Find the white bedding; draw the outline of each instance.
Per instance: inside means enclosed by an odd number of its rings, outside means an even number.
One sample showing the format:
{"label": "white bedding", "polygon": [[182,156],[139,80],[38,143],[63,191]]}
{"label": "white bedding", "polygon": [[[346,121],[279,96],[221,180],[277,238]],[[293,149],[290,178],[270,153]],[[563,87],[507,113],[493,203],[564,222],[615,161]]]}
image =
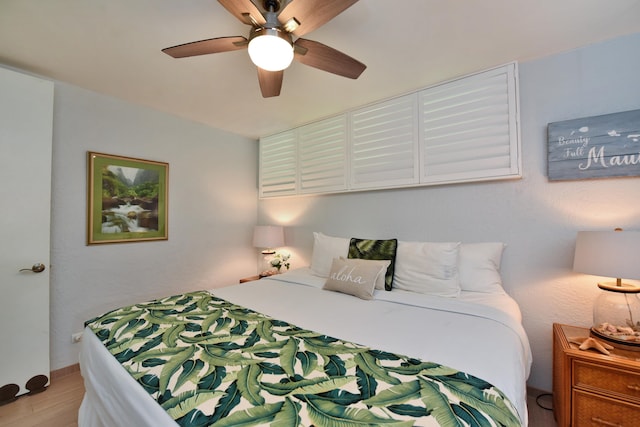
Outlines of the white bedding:
{"label": "white bedding", "polygon": [[[527,426],[526,381],[531,367],[531,354],[529,343],[522,327],[520,310],[514,300],[507,295],[488,294],[465,292],[458,298],[435,297],[403,291],[375,291],[374,300],[367,301],[343,294],[321,290],[326,279],[312,275],[308,269],[298,269],[272,278],[211,290],[216,296],[308,329],[375,348],[439,363],[481,378],[501,389],[517,408],[523,425]],[[149,395],[121,366],[87,327],[82,343],[80,365],[85,382],[86,392],[79,414],[80,427],[151,426],[175,426],[176,424]],[[415,339],[415,332],[419,333],[424,339]]]}

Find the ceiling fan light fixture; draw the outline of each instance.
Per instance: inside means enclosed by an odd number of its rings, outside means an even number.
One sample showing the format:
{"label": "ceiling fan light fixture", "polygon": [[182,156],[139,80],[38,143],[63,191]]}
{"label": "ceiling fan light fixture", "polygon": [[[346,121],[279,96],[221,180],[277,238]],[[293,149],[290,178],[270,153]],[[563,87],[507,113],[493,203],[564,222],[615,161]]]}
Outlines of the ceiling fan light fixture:
{"label": "ceiling fan light fixture", "polygon": [[286,69],[292,62],[294,55],[293,47],[290,35],[281,31],[276,28],[260,28],[252,30],[248,47],[248,53],[253,63],[258,67],[267,71],[278,71]]}

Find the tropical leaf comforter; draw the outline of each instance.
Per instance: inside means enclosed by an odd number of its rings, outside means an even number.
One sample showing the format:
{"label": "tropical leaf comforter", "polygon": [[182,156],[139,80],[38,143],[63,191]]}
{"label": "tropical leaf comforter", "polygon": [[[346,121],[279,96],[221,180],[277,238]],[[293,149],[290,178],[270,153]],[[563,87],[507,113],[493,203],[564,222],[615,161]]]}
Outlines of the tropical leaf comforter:
{"label": "tropical leaf comforter", "polygon": [[373,349],[310,331],[256,312],[202,291],[179,295],[113,310],[86,323],[107,349],[180,426],[250,426],[255,425],[304,426],[392,425],[397,426],[521,426],[514,406],[498,389],[480,379],[441,365]]}

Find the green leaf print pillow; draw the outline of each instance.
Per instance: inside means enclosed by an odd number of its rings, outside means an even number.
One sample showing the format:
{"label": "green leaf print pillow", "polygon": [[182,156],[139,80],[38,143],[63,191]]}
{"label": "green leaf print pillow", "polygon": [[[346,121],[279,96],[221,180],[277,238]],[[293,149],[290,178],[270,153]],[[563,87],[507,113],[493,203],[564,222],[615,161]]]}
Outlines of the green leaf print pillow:
{"label": "green leaf print pillow", "polygon": [[388,292],[392,289],[392,285],[397,247],[397,239],[379,240],[351,238],[349,247],[348,258],[356,259],[379,260],[389,260],[390,264],[385,275],[385,288]]}

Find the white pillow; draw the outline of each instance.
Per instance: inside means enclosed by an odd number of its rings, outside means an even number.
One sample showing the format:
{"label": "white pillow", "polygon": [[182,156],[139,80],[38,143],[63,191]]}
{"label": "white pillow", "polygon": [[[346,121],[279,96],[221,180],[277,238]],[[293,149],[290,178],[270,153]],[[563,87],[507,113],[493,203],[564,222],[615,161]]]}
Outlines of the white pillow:
{"label": "white pillow", "polygon": [[460,282],[462,290],[467,291],[503,294],[505,293],[502,284],[500,269],[502,255],[505,245],[500,242],[487,242],[485,243],[465,243],[461,244],[459,254],[459,260]]}
{"label": "white pillow", "polygon": [[312,273],[315,275],[323,277],[328,277],[332,264],[334,258],[347,257],[349,248],[350,240],[349,238],[343,238],[328,236],[318,232],[314,232],[314,242],[310,268]]}
{"label": "white pillow", "polygon": [[425,294],[447,297],[458,297],[461,290],[458,269],[459,242],[407,242],[399,241],[396,256],[393,288]]}
{"label": "white pillow", "polygon": [[374,290],[378,282],[382,282],[382,289],[384,289],[384,279],[386,271],[390,263],[390,260],[368,260],[341,258],[337,258],[332,261],[330,273],[323,288],[325,290],[335,291],[355,296],[367,300],[373,299]]}

